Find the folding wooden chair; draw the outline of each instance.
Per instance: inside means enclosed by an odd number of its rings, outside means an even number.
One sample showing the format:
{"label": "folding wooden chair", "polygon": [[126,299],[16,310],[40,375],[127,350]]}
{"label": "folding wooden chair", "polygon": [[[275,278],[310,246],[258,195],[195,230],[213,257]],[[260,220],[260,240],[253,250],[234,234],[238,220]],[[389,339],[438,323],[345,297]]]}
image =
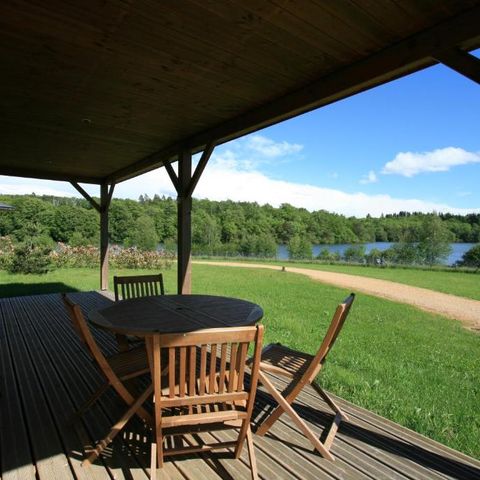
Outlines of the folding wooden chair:
{"label": "folding wooden chair", "polygon": [[[252,479],[258,478],[250,421],[257,387],[263,334],[263,326],[228,328],[203,330],[189,333],[157,335],[145,338],[152,367],[153,383],[138,400],[143,402],[154,392],[155,423],[154,440],[152,444],[151,479],[155,480],[157,467],[163,467],[165,456],[186,454],[235,447],[234,456],[239,459],[246,438]],[[112,428],[108,435],[99,442],[95,450],[84,463],[92,463],[122,429],[135,412],[132,406]],[[211,443],[194,443],[202,431],[239,428],[237,441]],[[246,361],[249,344],[254,342],[254,355],[251,361],[251,375],[248,390],[244,384]]]}
{"label": "folding wooden chair", "polygon": [[[114,276],[114,293],[116,302],[127,299],[159,295],[165,295],[163,278],[163,274],[154,274],[152,275],[122,276]],[[143,342],[143,339],[135,337],[117,334],[115,335],[120,351],[126,351],[132,346],[138,345],[139,342]]]}
{"label": "folding wooden chair", "polygon": [[[155,438],[152,447],[152,463],[151,476],[155,478],[157,465],[162,468],[165,456],[202,452],[233,447],[235,459],[240,457],[245,438],[247,442],[252,479],[258,478],[250,422],[256,393],[263,336],[263,326],[212,329],[183,334],[156,335],[147,340],[147,346],[153,362],[155,402]],[[233,428],[239,429],[239,435],[236,441],[213,443],[204,443],[197,434],[207,430]],[[254,343],[254,354],[251,364],[251,375],[248,389],[244,384],[245,370],[248,350],[250,343]],[[157,373],[162,371],[162,362],[166,351],[168,358],[168,371],[163,378]]]}
{"label": "folding wooden chair", "polygon": [[[257,429],[256,434],[263,436],[285,411],[324,458],[335,460],[329,451],[342,420],[348,420],[347,416],[323,389],[315,383],[315,379],[324,365],[327,356],[338,336],[343,326],[355,297],[353,293],[337,307],[330,325],[319,349],[314,356],[290,349],[280,344],[270,344],[263,349],[260,367],[259,380],[279,404]],[[323,443],[320,441],[296,412],[291,405],[305,385],[311,385],[335,414],[333,421]],[[282,392],[277,391],[274,385],[264,372],[268,372],[288,378],[290,382]]]}
{"label": "folding wooden chair", "polygon": [[115,301],[148,296],[163,295],[165,294],[162,274],[156,274],[154,275],[126,276],[114,276],[114,287]]}
{"label": "folding wooden chair", "polygon": [[[136,404],[136,400],[130,391],[125,385],[125,382],[149,372],[150,371],[144,346],[124,352],[120,352],[107,357],[103,353],[97,344],[78,304],[76,304],[64,293],[62,297],[67,310],[71,318],[75,330],[86,347],[96,366],[105,379],[105,383],[101,385],[83,405],[77,410],[76,414],[80,415],[93,405],[111,386],[129,406]],[[141,407],[136,413],[145,421],[152,422],[152,416]]]}

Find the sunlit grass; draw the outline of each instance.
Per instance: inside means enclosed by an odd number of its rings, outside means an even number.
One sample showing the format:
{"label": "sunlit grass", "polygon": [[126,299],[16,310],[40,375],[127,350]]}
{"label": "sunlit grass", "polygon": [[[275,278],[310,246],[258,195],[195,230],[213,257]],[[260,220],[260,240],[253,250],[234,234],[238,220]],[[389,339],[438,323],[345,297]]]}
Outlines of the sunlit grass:
{"label": "sunlit grass", "polygon": [[470,272],[437,270],[424,268],[392,267],[383,268],[379,267],[355,265],[330,264],[326,264],[311,262],[291,262],[252,260],[241,260],[242,262],[265,263],[269,265],[273,264],[290,266],[343,273],[387,280],[425,288],[441,292],[465,297],[480,300],[480,272],[474,273],[474,271]]}
{"label": "sunlit grass", "polygon": [[[470,455],[480,458],[480,411],[478,407],[480,400],[480,336],[464,329],[455,321],[420,311],[412,307],[365,295],[359,293],[345,327],[327,362],[321,381],[326,388],[346,399]],[[193,265],[193,293],[218,294],[248,299],[262,306],[265,312],[266,342],[281,342],[291,347],[312,353],[318,348],[336,305],[351,292],[314,282],[303,276],[275,271]],[[45,276],[23,276],[0,273],[0,281],[4,290],[6,283],[59,283],[74,289],[87,290],[98,288],[98,270],[68,269],[53,272]],[[165,281],[168,293],[175,293],[176,273],[172,270],[165,272]],[[130,269],[115,273],[134,274]]]}

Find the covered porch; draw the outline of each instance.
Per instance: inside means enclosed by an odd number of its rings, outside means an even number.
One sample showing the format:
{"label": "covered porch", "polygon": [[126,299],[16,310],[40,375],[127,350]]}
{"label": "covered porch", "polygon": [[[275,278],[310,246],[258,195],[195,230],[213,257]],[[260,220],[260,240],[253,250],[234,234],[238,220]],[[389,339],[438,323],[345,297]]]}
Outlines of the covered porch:
{"label": "covered porch", "polygon": [[[85,454],[124,411],[124,404],[113,391],[108,394],[79,420],[72,422],[72,413],[97,387],[101,379],[72,327],[58,293],[0,299],[0,334],[2,362],[0,404],[2,413],[1,444],[1,478],[5,480],[17,478],[37,480],[103,478],[148,479],[150,452],[149,434],[140,421],[132,420],[100,459],[90,469],[80,467]],[[331,462],[320,457],[288,417],[284,416],[266,437],[254,436],[260,478],[339,479],[444,479],[472,480],[480,477],[480,462],[339,398],[339,402],[351,420],[343,422],[332,448],[336,461]],[[251,478],[245,451],[241,461],[234,460],[230,452],[167,460],[159,478],[198,479],[231,479]],[[331,415],[318,398],[306,389],[294,407],[316,434],[321,435]],[[71,294],[86,312],[108,305],[112,301],[110,293],[91,291]],[[254,425],[273,404],[272,398],[260,389],[257,396],[254,418]],[[109,334],[96,330],[95,335],[100,345],[107,351],[114,349],[115,339]],[[210,434],[224,440],[230,433],[214,432]],[[271,377],[277,386],[281,385],[280,378]]]}
{"label": "covered porch", "polygon": [[[0,174],[68,181],[99,211],[101,246],[100,292],[75,293],[74,297],[86,311],[111,303],[108,292],[109,204],[118,183],[158,167],[166,169],[178,194],[178,293],[191,292],[191,198],[215,146],[441,62],[480,84],[480,60],[468,52],[480,46],[480,3],[475,0],[460,2],[444,0],[435,2],[381,2],[368,8],[352,2],[301,2],[302,9],[286,2],[184,2],[142,2],[64,3],[7,2],[2,7],[0,36],[3,67]],[[0,298],[0,329],[2,380],[1,479],[149,478],[149,433],[134,419],[91,470],[80,466],[84,455],[122,413],[125,405],[113,394],[107,395],[79,421],[71,423],[72,413],[97,386],[99,378],[69,322],[58,294]],[[288,418],[282,418],[267,437],[254,439],[261,478],[404,479],[479,479],[479,462],[345,401],[337,399],[351,419],[343,423],[331,450],[338,460],[332,463],[319,457]],[[249,478],[246,457],[239,463],[228,454],[197,456],[169,461],[161,472],[167,478]],[[306,390],[295,408],[319,436],[328,414],[321,402]],[[271,405],[272,399],[259,391],[254,424]],[[96,331],[97,340],[107,352],[114,347],[114,338]],[[81,183],[99,186],[99,197],[87,193]],[[202,153],[196,168],[191,156]]]}
{"label": "covered porch", "polygon": [[[439,63],[480,84],[480,59],[469,53],[480,46],[480,5],[478,1],[394,2],[372,4],[305,2],[260,1],[246,2],[200,2],[192,0],[184,4],[155,2],[118,3],[46,4],[6,2],[0,24],[1,57],[5,72],[0,81],[3,90],[0,175],[67,181],[90,203],[100,216],[100,289],[108,289],[109,208],[116,184],[159,167],[165,167],[177,194],[178,212],[178,270],[177,293],[191,293],[191,215],[193,193],[216,146]],[[99,195],[88,193],[81,184],[99,185]],[[196,154],[202,154],[196,165],[192,157]]]}

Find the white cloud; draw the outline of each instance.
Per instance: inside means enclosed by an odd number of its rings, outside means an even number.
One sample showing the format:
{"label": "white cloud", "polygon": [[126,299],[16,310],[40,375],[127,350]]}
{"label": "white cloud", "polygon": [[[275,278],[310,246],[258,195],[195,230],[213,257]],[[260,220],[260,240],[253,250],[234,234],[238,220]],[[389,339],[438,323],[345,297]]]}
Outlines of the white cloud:
{"label": "white cloud", "polygon": [[468,191],[461,191],[456,194],[460,197],[467,197],[472,195],[472,192]]}
{"label": "white cloud", "polygon": [[297,144],[292,144],[285,141],[280,142],[276,142],[266,137],[259,135],[254,135],[247,137],[246,142],[247,148],[268,158],[275,158],[293,154],[300,152],[303,148],[303,145]]}
{"label": "white cloud", "polygon": [[[0,194],[17,195],[30,194],[34,193],[37,195],[64,196],[73,196],[71,191],[66,188],[54,188],[57,187],[64,186],[58,182],[48,182],[48,184],[52,184],[56,183],[58,185],[47,186],[39,184],[42,181],[37,181],[37,184],[31,183],[0,183]],[[12,182],[11,177],[6,181]]]}
{"label": "white cloud", "polygon": [[382,171],[383,174],[395,174],[407,177],[411,177],[422,172],[434,172],[447,171],[452,167],[472,163],[480,163],[480,152],[469,152],[461,148],[453,147],[445,147],[447,148],[438,149],[428,152],[399,152],[392,161],[386,163]]}
{"label": "white cloud", "polygon": [[[474,212],[480,213],[480,209],[456,208],[443,203],[431,202],[413,198],[394,198],[387,194],[369,195],[361,192],[349,193],[340,190],[270,178],[258,170],[258,166],[264,157],[260,155],[250,161],[248,144],[243,140],[230,144],[228,148],[219,147],[211,159],[194,193],[195,198],[207,198],[213,200],[249,201],[278,206],[284,202],[313,211],[322,209],[347,215],[362,217],[368,214],[374,216],[402,211],[447,212],[462,214]],[[114,196],[118,198],[130,198],[137,199],[142,194],[146,194],[153,198],[154,194],[176,197],[176,192],[164,168],[162,168],[121,183],[116,186]],[[6,177],[0,177],[0,193],[30,193],[69,196],[81,196],[68,183]],[[98,195],[98,186],[84,186],[91,195]],[[377,177],[374,172],[370,172],[366,177],[371,181]]]}
{"label": "white cloud", "polygon": [[480,209],[469,209],[455,208],[446,204],[424,201],[419,199],[395,198],[387,194],[369,195],[361,192],[349,193],[334,189],[273,179],[258,171],[246,171],[235,168],[225,168],[222,164],[214,163],[208,166],[196,189],[195,198],[208,198],[212,200],[255,201],[261,204],[269,203],[274,206],[278,206],[283,203],[289,203],[298,207],[304,207],[311,211],[322,209],[351,216],[365,217],[368,213],[374,216],[379,216],[383,213],[396,213],[400,211],[447,212],[462,214],[473,212],[480,212]]}
{"label": "white cloud", "polygon": [[373,170],[370,170],[368,174],[362,176],[362,177],[359,182],[359,183],[363,184],[367,184],[374,183],[378,182],[378,178],[376,174]]}

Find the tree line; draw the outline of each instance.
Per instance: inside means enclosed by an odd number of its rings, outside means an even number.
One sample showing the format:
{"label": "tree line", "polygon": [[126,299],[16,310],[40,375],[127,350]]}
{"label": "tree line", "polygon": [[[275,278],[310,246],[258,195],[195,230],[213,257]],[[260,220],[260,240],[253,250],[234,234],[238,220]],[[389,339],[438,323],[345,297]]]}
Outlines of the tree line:
{"label": "tree line", "polygon": [[[288,245],[293,257],[299,256],[314,244],[328,244],[382,242],[407,243],[420,242],[425,234],[425,221],[434,217],[439,224],[443,242],[480,242],[480,214],[471,214],[464,216],[449,214],[430,214],[401,212],[374,218],[368,215],[364,218],[349,217],[321,210],[312,212],[286,204],[276,207],[247,202],[199,200],[193,199],[192,232],[193,252],[198,254],[217,255],[275,256],[278,244]],[[27,195],[1,195],[0,200],[15,207],[12,211],[0,212],[0,236],[10,236],[20,243],[31,236],[45,242],[62,242],[74,246],[99,244],[99,223],[98,214],[86,200],[77,198]],[[173,249],[176,239],[176,200],[168,197],[141,195],[138,201],[125,199],[113,199],[110,208],[109,222],[111,243],[127,246],[136,246],[144,250],[155,249],[159,242]]]}

